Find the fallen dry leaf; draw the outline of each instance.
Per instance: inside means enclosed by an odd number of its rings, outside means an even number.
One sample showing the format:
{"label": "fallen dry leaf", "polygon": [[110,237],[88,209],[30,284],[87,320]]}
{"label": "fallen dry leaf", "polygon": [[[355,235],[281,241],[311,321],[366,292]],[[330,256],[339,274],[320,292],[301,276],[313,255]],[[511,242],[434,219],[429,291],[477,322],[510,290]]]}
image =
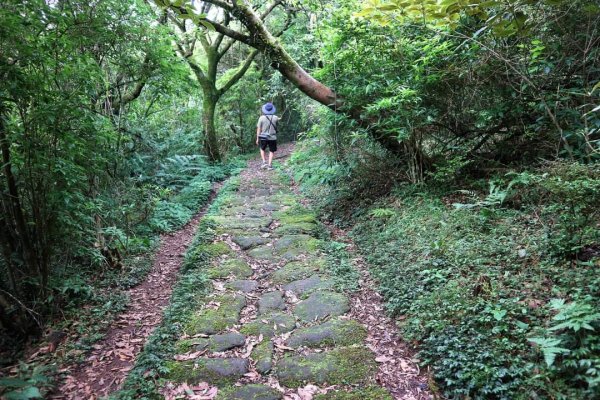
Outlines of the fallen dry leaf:
{"label": "fallen dry leaf", "polygon": [[183,361],[195,359],[199,357],[201,355],[206,352],[204,349],[203,351],[199,351],[190,353],[180,354],[175,355],[173,358],[178,361]]}

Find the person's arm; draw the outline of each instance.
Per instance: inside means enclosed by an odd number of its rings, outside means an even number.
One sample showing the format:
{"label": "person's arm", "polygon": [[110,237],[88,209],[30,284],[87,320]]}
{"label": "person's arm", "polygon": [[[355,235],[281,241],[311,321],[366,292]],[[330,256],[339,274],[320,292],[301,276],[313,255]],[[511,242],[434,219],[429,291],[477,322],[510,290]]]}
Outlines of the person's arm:
{"label": "person's arm", "polygon": [[259,142],[260,126],[260,122],[258,126],[257,125],[256,136],[256,143],[258,146]]}

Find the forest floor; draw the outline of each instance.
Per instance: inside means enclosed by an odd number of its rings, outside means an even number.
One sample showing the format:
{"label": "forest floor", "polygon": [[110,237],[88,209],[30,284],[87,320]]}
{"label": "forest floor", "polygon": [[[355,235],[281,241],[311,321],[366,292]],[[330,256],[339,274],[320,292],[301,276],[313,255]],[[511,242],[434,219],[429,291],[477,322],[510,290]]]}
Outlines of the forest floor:
{"label": "forest floor", "polygon": [[207,208],[218,193],[222,183],[215,183],[211,199],[194,218],[181,229],[175,232],[163,235],[151,269],[147,277],[143,282],[127,291],[129,301],[126,311],[117,317],[106,333],[103,339],[93,345],[93,349],[82,364],[63,366],[62,371],[66,376],[50,399],[67,399],[98,398],[109,394],[118,388],[134,365],[136,357],[155,327],[161,323],[163,310],[169,302],[173,286],[176,282],[179,269],[186,251],[193,239],[197,227]]}
{"label": "forest floor", "polygon": [[[374,284],[360,258],[353,253],[352,244],[342,231],[324,229],[285,173],[282,162],[291,150],[290,146],[280,149],[277,170],[270,171],[260,168],[260,160],[253,160],[240,175],[237,190],[220,201],[217,213],[207,217],[215,223],[215,237],[212,243],[203,245],[214,256],[205,270],[211,289],[198,306],[175,346],[177,352],[169,362],[168,382],[161,389],[165,399],[283,399],[290,400],[349,399],[381,400],[390,399],[429,399],[426,375],[420,372],[409,351],[398,335],[396,326],[385,316],[380,296],[373,290]],[[189,245],[197,220],[186,228],[165,240],[156,259],[156,266],[146,282],[134,289],[129,310],[121,316],[87,359],[62,386],[59,398],[98,398],[115,390],[125,378],[149,333],[158,323],[176,277],[182,251]],[[358,291],[345,291],[336,285],[331,266],[332,260],[323,251],[328,241],[333,239],[349,243],[348,249],[353,265],[357,269]]]}

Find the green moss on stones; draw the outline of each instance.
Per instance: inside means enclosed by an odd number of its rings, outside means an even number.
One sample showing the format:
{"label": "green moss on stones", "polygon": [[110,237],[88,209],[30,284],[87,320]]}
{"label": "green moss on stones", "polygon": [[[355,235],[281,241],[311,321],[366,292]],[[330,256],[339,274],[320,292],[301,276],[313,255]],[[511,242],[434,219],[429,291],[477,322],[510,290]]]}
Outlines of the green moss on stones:
{"label": "green moss on stones", "polygon": [[228,258],[226,259],[218,260],[214,265],[206,271],[209,278],[214,279],[223,279],[228,277],[232,275],[238,278],[247,278],[252,276],[253,272],[252,270],[245,260],[236,258]]}
{"label": "green moss on stones", "polygon": [[267,315],[262,315],[256,320],[245,324],[240,330],[240,332],[246,335],[250,335],[257,336],[262,335],[267,339],[279,334],[288,332],[292,330],[296,327],[295,319],[291,316],[287,314],[279,312],[275,312]]}
{"label": "green moss on stones", "polygon": [[201,382],[207,382],[211,384],[221,386],[232,385],[246,373],[248,372],[249,364],[247,359],[235,358],[200,358],[196,360],[180,362],[168,362],[166,366],[170,370],[167,375],[167,379],[175,382],[185,382],[194,384]]}
{"label": "green moss on stones", "polygon": [[272,362],[274,347],[273,343],[268,339],[266,339],[254,348],[252,352],[251,357],[256,363],[256,368],[259,373],[264,374],[268,373],[272,368]]}
{"label": "green moss on stones", "polygon": [[278,257],[273,254],[273,247],[264,245],[263,246],[259,246],[251,250],[246,253],[251,257],[261,260],[272,261],[277,261]]}
{"label": "green moss on stones", "polygon": [[178,352],[182,353],[194,350],[202,350],[207,349],[213,352],[222,352],[237,347],[243,346],[245,343],[245,336],[236,332],[228,332],[220,335],[214,335],[208,338],[198,338],[181,340],[177,342],[176,347]]}
{"label": "green moss on stones", "polygon": [[297,280],[304,279],[309,277],[323,268],[324,263],[324,259],[316,259],[313,261],[310,260],[306,261],[293,261],[289,262],[272,274],[271,278],[274,284],[286,284]]}
{"label": "green moss on stones", "polygon": [[240,295],[224,295],[214,299],[219,305],[217,309],[210,308],[206,308],[200,311],[197,315],[193,316],[186,326],[185,331],[189,334],[196,334],[200,333],[207,334],[213,334],[218,333],[224,330],[229,326],[236,325],[239,321],[241,309],[246,305],[246,300],[244,296]]}
{"label": "green moss on stones", "polygon": [[296,330],[287,341],[286,345],[294,348],[302,346],[311,347],[346,346],[363,343],[367,336],[367,332],[366,328],[356,321],[352,320],[337,319],[326,322],[322,324]]}
{"label": "green moss on stones", "polygon": [[200,245],[197,251],[203,253],[208,254],[210,257],[215,258],[224,255],[230,255],[235,253],[225,242],[220,241],[213,243]]}
{"label": "green moss on stones", "polygon": [[239,387],[226,388],[218,392],[216,399],[219,400],[279,400],[283,397],[278,391],[266,385],[254,384],[250,384]]}
{"label": "green moss on stones", "polygon": [[291,282],[284,286],[284,290],[293,292],[299,296],[306,296],[312,292],[317,290],[332,289],[334,286],[334,281],[327,279],[323,279],[318,275],[312,275],[311,277]]}
{"label": "green moss on stones", "polygon": [[303,234],[307,234],[311,235],[316,233],[317,229],[317,225],[315,223],[301,222],[299,223],[288,223],[281,225],[274,230],[274,233],[278,235]]}
{"label": "green moss on stones", "polygon": [[304,300],[297,304],[294,310],[294,315],[298,316],[302,321],[307,322],[322,319],[328,316],[334,317],[344,314],[350,310],[348,299],[343,295],[338,293],[326,291],[317,291],[310,295],[308,299]]}
{"label": "green moss on stones", "polygon": [[373,354],[366,348],[352,347],[336,349],[326,352],[295,356],[287,356],[278,362],[276,372],[280,383],[289,387],[300,387],[307,383],[326,384],[332,385],[337,384],[365,384],[372,378],[377,369]]}
{"label": "green moss on stones", "polygon": [[350,391],[343,391],[329,392],[326,394],[320,394],[315,397],[315,400],[393,400],[393,398],[384,388],[376,386],[372,386],[365,388],[361,389],[357,389]]}
{"label": "green moss on stones", "polygon": [[302,254],[313,254],[317,253],[320,246],[320,241],[308,235],[284,235],[273,246],[275,254],[287,259],[293,259]]}
{"label": "green moss on stones", "polygon": [[278,310],[282,310],[286,308],[285,302],[283,298],[283,292],[279,291],[274,291],[263,294],[258,301],[259,314],[263,314],[274,311]]}

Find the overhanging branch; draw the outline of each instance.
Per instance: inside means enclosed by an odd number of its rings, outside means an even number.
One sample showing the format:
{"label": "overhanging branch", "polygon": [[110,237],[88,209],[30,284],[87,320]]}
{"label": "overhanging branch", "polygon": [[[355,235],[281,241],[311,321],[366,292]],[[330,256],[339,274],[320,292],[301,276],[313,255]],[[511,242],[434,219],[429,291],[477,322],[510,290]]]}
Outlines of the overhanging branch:
{"label": "overhanging branch", "polygon": [[250,66],[252,62],[256,56],[260,51],[256,49],[253,49],[243,63],[236,73],[230,78],[222,88],[218,89],[219,96],[220,96],[227,91],[241,79],[244,75]]}

